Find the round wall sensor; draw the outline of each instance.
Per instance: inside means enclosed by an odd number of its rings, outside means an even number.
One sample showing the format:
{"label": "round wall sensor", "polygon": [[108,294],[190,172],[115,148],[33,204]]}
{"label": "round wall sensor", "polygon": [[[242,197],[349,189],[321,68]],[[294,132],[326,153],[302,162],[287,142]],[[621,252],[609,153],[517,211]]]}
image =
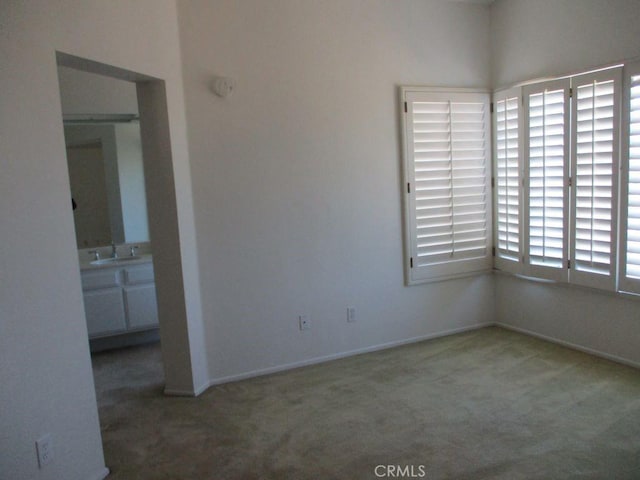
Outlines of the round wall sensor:
{"label": "round wall sensor", "polygon": [[229,96],[233,91],[235,87],[235,82],[231,78],[225,77],[216,77],[213,82],[213,90],[215,94],[223,98]]}

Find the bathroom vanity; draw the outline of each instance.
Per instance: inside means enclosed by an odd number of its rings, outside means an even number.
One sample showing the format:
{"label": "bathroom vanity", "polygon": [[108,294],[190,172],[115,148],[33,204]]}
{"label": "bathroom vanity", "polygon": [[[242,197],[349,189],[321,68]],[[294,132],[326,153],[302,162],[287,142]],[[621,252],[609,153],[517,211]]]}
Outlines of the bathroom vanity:
{"label": "bathroom vanity", "polygon": [[89,338],[93,339],[144,331],[158,328],[158,316],[152,259],[151,255],[142,255],[138,258],[130,259],[126,257],[101,264],[88,263],[81,265],[81,279]]}

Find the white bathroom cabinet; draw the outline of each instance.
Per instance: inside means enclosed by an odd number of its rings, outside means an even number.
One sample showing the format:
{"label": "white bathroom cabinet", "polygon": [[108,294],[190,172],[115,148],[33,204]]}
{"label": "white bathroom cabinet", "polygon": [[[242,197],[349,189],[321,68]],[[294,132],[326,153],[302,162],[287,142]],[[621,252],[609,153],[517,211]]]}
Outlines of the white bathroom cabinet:
{"label": "white bathroom cabinet", "polygon": [[87,325],[90,338],[95,338],[140,331],[158,327],[158,318],[152,262],[127,266],[118,265],[108,266],[82,271],[81,275]]}

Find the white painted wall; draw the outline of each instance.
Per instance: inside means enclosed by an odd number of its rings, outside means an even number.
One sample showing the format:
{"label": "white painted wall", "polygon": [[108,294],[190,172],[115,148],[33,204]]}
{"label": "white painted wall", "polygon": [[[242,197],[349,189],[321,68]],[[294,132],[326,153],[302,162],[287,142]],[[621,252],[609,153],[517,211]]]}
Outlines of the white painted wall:
{"label": "white painted wall", "polygon": [[495,0],[491,9],[492,84],[495,88],[541,77],[572,73],[622,60],[640,56],[640,2],[634,0]]}
{"label": "white painted wall", "polygon": [[[274,1],[192,0],[178,2],[184,67],[188,125],[202,281],[203,304],[211,378],[217,381],[376,346],[493,321],[493,280],[488,277],[409,287],[403,286],[402,221],[398,85],[489,87],[489,6],[428,0],[382,0]],[[229,76],[236,80],[236,90],[227,100],[216,97],[208,88],[213,75]],[[296,319],[299,314],[311,314],[313,329],[300,333]],[[346,322],[346,306],[355,306],[358,320],[353,325]]]}
{"label": "white painted wall", "polygon": [[[536,0],[497,0],[492,9],[493,82],[498,86],[540,77],[576,72],[596,66],[640,55],[640,3],[636,0]],[[638,301],[589,290],[517,279],[500,275],[496,280],[497,318],[499,322],[580,347],[616,357],[624,361],[640,363],[640,338],[638,334]]]}
{"label": "white painted wall", "polygon": [[[0,189],[0,223],[3,235],[0,250],[0,421],[0,479],[83,480],[98,478],[105,473],[83,308],[69,192],[55,50],[94,60],[165,80],[173,166],[173,181],[176,189],[180,241],[184,249],[178,253],[185,282],[190,335],[198,335],[200,317],[199,290],[188,159],[175,3],[171,0],[58,0],[0,1]],[[173,350],[187,351],[170,372],[174,381],[185,369],[188,375],[181,385],[191,388],[209,378],[193,337],[183,342],[185,327],[167,324],[167,334],[173,338]],[[38,471],[34,441],[42,434],[51,432],[56,460],[44,470]],[[197,352],[189,356],[189,341]]]}
{"label": "white painted wall", "polygon": [[58,72],[63,113],[68,114],[138,114],[136,88],[134,83],[62,66],[59,66]]}
{"label": "white painted wall", "polygon": [[639,299],[604,293],[586,288],[521,279],[510,275],[496,274],[497,317],[498,322],[506,326],[528,333],[540,336],[619,361],[640,367],[640,335],[637,330],[640,319],[640,306]]}

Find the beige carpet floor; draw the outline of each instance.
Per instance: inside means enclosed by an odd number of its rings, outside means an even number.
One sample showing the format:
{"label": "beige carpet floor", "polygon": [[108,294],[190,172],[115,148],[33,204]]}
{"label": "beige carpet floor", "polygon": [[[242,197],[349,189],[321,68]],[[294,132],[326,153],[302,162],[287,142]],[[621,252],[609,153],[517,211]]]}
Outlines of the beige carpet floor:
{"label": "beige carpet floor", "polygon": [[171,398],[162,395],[163,379],[159,345],[151,345],[95,354],[93,360],[106,462],[112,473],[108,479],[225,479],[343,479],[410,478],[472,480],[481,479],[640,479],[640,371],[499,328],[484,329],[216,387],[197,398]]}

